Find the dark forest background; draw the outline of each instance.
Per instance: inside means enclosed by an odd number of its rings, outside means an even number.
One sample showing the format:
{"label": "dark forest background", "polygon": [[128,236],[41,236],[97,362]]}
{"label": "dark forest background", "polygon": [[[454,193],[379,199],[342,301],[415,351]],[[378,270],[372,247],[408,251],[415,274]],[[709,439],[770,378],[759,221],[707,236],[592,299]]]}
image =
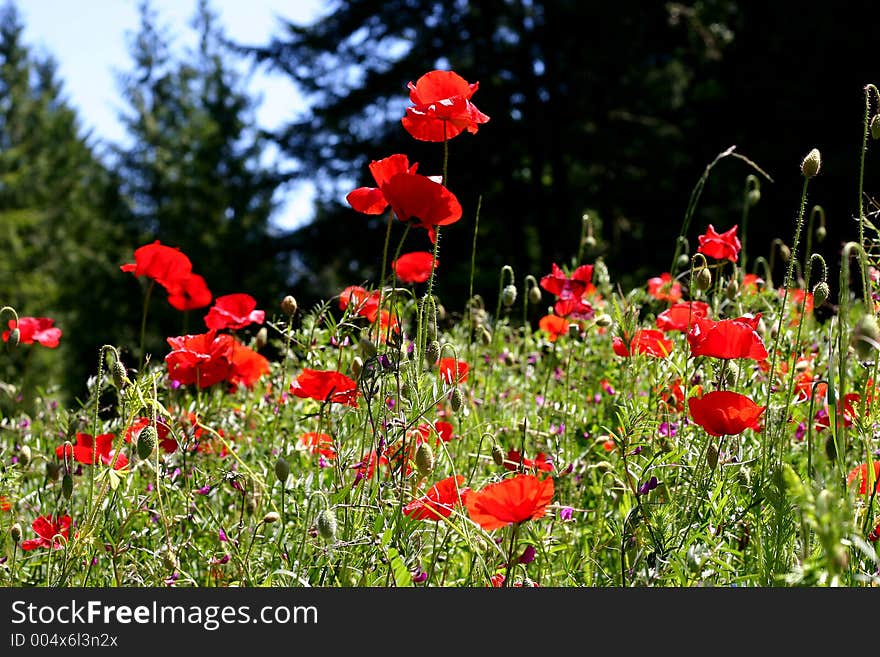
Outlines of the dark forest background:
{"label": "dark forest background", "polygon": [[[304,308],[339,293],[346,285],[378,281],[386,219],[356,214],[343,200],[352,188],[371,183],[367,163],[400,151],[420,163],[419,173],[440,174],[443,147],[413,140],[399,124],[408,100],[407,84],[433,68],[449,68],[481,86],[472,101],[492,119],[476,135],[464,134],[449,143],[449,186],[464,206],[463,220],[442,230],[437,292],[447,309],[459,310],[466,304],[477,202],[481,198],[474,291],[494,301],[501,267],[512,265],[519,285],[528,273],[540,278],[552,264],[574,265],[585,212],[592,217],[596,244],[583,252],[584,263],[602,257],[624,290],[669,269],[690,194],[708,163],[731,145],[767,172],[759,202],[750,208],[747,238],[749,261],[769,256],[772,240],[792,241],[802,182],[800,161],[812,147],[822,152],[822,172],[811,185],[807,208],[820,203],[827,216],[827,239],[813,245],[831,264],[833,292],[840,246],[857,237],[858,178],[867,85],[880,79],[872,2],[809,3],[708,0],[701,2],[468,1],[334,1],[324,17],[309,25],[282,24],[260,44],[230,43],[207,2],[202,2],[191,26],[200,37],[195,51],[181,56],[167,40],[160,18],[147,2],[142,5],[140,30],[130,38],[131,59],[119,81],[129,138],[125,144],[103,144],[84,134],[51,58],[35,54],[22,39],[23,24],[13,2],[0,11],[0,299],[24,315],[53,317],[64,332],[60,350],[17,350],[4,359],[0,374],[8,382],[27,364],[31,384],[63,383],[72,398],[82,395],[102,344],[118,345],[133,366],[141,321],[144,282],[118,270],[138,246],[157,240],[183,249],[215,294],[250,293],[271,318],[284,294],[293,293]],[[713,168],[688,233],[692,253],[709,222],[721,231],[741,222],[749,165],[730,156]],[[242,61],[285,73],[309,99],[310,109],[273,134],[260,130],[253,116],[259,100],[249,96]],[[315,181],[319,190],[314,221],[291,233],[273,227],[273,195],[303,177]],[[148,350],[159,360],[167,351],[163,336],[204,331],[201,310],[184,317],[163,303],[159,292],[150,306]],[[297,163],[291,170],[266,164],[265,152],[273,143]],[[877,196],[877,166],[869,143],[864,191]],[[430,247],[423,231],[410,231],[404,251]],[[404,233],[397,223],[391,244]]]}

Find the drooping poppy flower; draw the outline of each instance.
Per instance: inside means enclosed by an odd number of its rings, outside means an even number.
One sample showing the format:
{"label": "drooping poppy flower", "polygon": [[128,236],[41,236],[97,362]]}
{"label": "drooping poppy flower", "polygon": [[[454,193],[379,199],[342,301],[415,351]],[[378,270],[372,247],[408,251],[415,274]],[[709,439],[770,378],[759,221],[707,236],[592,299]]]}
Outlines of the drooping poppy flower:
{"label": "drooping poppy flower", "polygon": [[437,180],[415,173],[418,164],[409,165],[406,155],[396,154],[370,164],[370,169],[378,187],[363,187],[355,189],[347,195],[346,199],[354,210],[367,214],[381,214],[389,204],[399,220],[405,222],[412,220],[422,227],[427,229],[432,242],[436,241],[436,226],[452,224],[461,219],[462,209],[456,197]]}
{"label": "drooping poppy flower", "polygon": [[543,479],[531,474],[520,474],[512,478],[488,485],[481,490],[469,492],[465,500],[466,506],[472,520],[488,531],[506,526],[511,523],[518,523],[543,517],[554,495],[554,483],[551,477]]}
{"label": "drooping poppy flower", "polygon": [[327,433],[307,432],[300,435],[299,442],[310,454],[322,456],[328,460],[332,460],[336,459],[336,449],[332,437]]}
{"label": "drooping poppy flower", "polygon": [[270,374],[270,365],[268,359],[246,345],[233,339],[233,346],[230,352],[230,360],[231,370],[227,379],[234,385],[242,385],[250,390],[254,385],[263,375]]}
{"label": "drooping poppy flower", "polygon": [[768,353],[757,330],[761,317],[760,312],[754,317],[742,317],[717,321],[704,317],[697,317],[686,337],[691,349],[691,356],[707,356],[725,359],[748,358],[760,361],[767,359]]}
{"label": "drooping poppy flower", "polygon": [[468,363],[462,360],[457,361],[451,357],[446,357],[438,360],[438,367],[442,378],[444,382],[450,385],[454,383],[462,383],[467,381],[468,377],[469,367]]}
{"label": "drooping poppy flower", "polygon": [[212,329],[203,334],[170,337],[166,339],[172,350],[165,358],[170,379],[184,385],[196,383],[198,387],[205,388],[227,379],[232,371],[231,356],[233,341],[232,336],[225,334],[217,334],[216,330]]}
{"label": "drooping poppy flower", "polygon": [[217,297],[213,305],[204,319],[206,326],[210,329],[228,329],[235,330],[243,328],[251,323],[262,324],[265,318],[265,311],[256,309],[257,301],[251,296],[244,293],[237,293]]}
{"label": "drooping poppy flower", "polygon": [[[157,432],[158,442],[162,450],[167,453],[174,453],[178,447],[178,443],[171,435],[171,429],[165,422],[160,419],[156,423],[155,427]],[[135,419],[127,429],[124,438],[125,443],[130,443],[138,437],[142,429],[152,424],[152,419],[145,417],[140,417]]]}
{"label": "drooping poppy flower", "polygon": [[398,259],[393,262],[393,267],[398,279],[406,283],[421,283],[427,281],[430,276],[433,262],[435,270],[439,265],[439,261],[435,261],[431,252],[412,252],[401,255]]}
{"label": "drooping poppy flower", "polygon": [[357,398],[359,394],[356,381],[337,371],[329,370],[324,371],[305,368],[297,378],[290,386],[290,392],[301,398],[308,398],[323,402],[334,402],[358,408]]}
{"label": "drooping poppy flower", "polygon": [[113,464],[113,469],[118,470],[124,468],[129,462],[126,456],[121,453],[115,456],[112,447],[115,436],[111,433],[100,434],[94,437],[90,434],[80,432],[76,433],[76,444],[65,449],[66,445],[56,446],[56,455],[58,459],[71,458],[78,462],[91,465],[101,462],[105,465]]}
{"label": "drooping poppy flower", "polygon": [[479,87],[479,83],[469,83],[459,75],[451,71],[435,70],[422,75],[415,83],[409,82],[410,100],[414,105],[406,108],[406,113],[402,120],[403,126],[411,136],[420,141],[440,142],[451,139],[466,131],[475,134],[481,124],[487,123],[491,119],[479,110],[470,100]]}
{"label": "drooping poppy flower", "polygon": [[177,310],[184,311],[198,309],[208,306],[212,299],[212,294],[202,276],[194,273],[190,274],[173,285],[167,287],[169,304]]}
{"label": "drooping poppy flower", "polygon": [[735,263],[738,259],[738,255],[741,248],[741,244],[736,234],[738,229],[738,225],[734,225],[731,229],[723,233],[716,232],[713,225],[709,224],[707,231],[705,234],[698,237],[699,243],[698,252],[704,255],[718,259],[727,259]]}
{"label": "drooping poppy flower", "polygon": [[469,488],[460,488],[465,480],[462,474],[445,478],[432,486],[425,495],[410,502],[403,508],[403,514],[415,520],[427,520],[436,521],[450,516],[455,506],[459,505],[467,496],[470,492]]}
{"label": "drooping poppy flower", "polygon": [[555,315],[546,315],[539,320],[539,327],[546,335],[548,341],[555,342],[558,338],[568,334],[569,326],[569,322],[563,317]]}
{"label": "drooping poppy flower", "polygon": [[[862,495],[868,495],[868,478],[869,472],[867,463],[862,463],[851,470],[847,476],[847,485],[850,486],[858,479],[859,484],[858,494]],[[880,495],[880,459],[873,461],[873,469],[874,473],[873,477],[874,489]]]}
{"label": "drooping poppy flower", "polygon": [[120,266],[121,271],[133,273],[136,277],[145,276],[152,279],[167,289],[177,286],[191,273],[192,267],[190,259],[182,252],[178,248],[162,245],[158,239],[153,243],[139,247],[134,253],[135,263],[128,263]]}
{"label": "drooping poppy flower", "polygon": [[535,459],[529,459],[524,457],[518,450],[510,449],[505,458],[503,464],[507,470],[514,471],[519,469],[521,465],[524,469],[532,469],[538,472],[552,472],[553,468],[553,464],[552,460],[547,458],[546,454],[542,452],[537,452]]}
{"label": "drooping poppy flower", "polygon": [[[19,330],[19,344],[31,344],[35,342],[49,348],[57,348],[62,334],[61,329],[53,326],[55,320],[45,317],[19,317],[17,326]],[[11,331],[16,327],[15,320],[8,320],[9,330],[3,332],[2,336],[3,342],[8,342]]]}
{"label": "drooping poppy flower", "polygon": [[650,278],[647,284],[648,290],[648,294],[654,298],[661,301],[666,301],[674,303],[679,301],[682,297],[682,291],[681,284],[672,280],[670,272],[663,272],[660,276]]}
{"label": "drooping poppy flower", "polygon": [[29,551],[41,547],[60,550],[69,538],[69,531],[72,520],[69,515],[54,517],[50,515],[37,517],[32,524],[32,528],[39,538],[25,540],[21,542],[22,550]]}
{"label": "drooping poppy flower", "polygon": [[648,355],[657,358],[666,358],[671,352],[673,348],[673,342],[665,338],[663,332],[655,329],[640,329],[635,332],[628,345],[622,337],[613,337],[612,346],[615,354],[624,357],[628,357],[635,353]]}
{"label": "drooping poppy flower", "polygon": [[737,435],[749,428],[759,430],[758,420],[765,411],[766,406],[759,406],[747,396],[731,391],[712,391],[700,397],[692,397],[687,400],[692,419],[709,434],[714,436]]}
{"label": "drooping poppy flower", "polygon": [[664,332],[673,331],[687,332],[695,323],[696,317],[708,317],[709,307],[708,303],[699,301],[691,301],[689,302],[680,302],[676,303],[658,315],[655,321],[657,328]]}

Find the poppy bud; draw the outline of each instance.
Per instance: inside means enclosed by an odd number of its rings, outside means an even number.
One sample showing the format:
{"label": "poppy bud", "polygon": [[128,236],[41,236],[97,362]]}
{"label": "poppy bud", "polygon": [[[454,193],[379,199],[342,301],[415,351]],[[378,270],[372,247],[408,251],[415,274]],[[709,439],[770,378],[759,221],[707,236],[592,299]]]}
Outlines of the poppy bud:
{"label": "poppy bud", "polygon": [[274,465],[274,472],[277,480],[283,483],[286,481],[290,473],[290,467],[287,461],[281,456],[279,456]]}
{"label": "poppy bud", "polygon": [[271,524],[276,522],[280,520],[280,516],[278,512],[272,511],[265,514],[262,521],[265,524]]}
{"label": "poppy bud", "polygon": [[837,456],[837,450],[835,441],[833,433],[827,437],[825,443],[825,450],[827,458],[831,461],[836,460]]}
{"label": "poppy bud", "polygon": [[695,284],[698,289],[704,291],[710,288],[712,283],[712,276],[710,270],[706,267],[702,267],[696,272],[695,279]]}
{"label": "poppy bud", "polygon": [[816,176],[819,173],[821,165],[821,159],[820,152],[814,148],[807,155],[802,162],[801,167],[802,174],[807,178],[811,178]]}
{"label": "poppy bud", "polygon": [[584,239],[584,245],[588,248],[592,249],[597,246],[597,242],[596,238],[592,235],[587,235]]}
{"label": "poppy bud", "polygon": [[353,358],[350,369],[353,376],[356,379],[360,378],[363,368],[363,360],[358,356]]}
{"label": "poppy bud", "polygon": [[434,363],[438,361],[440,354],[441,348],[440,344],[436,339],[428,344],[425,354],[426,360],[430,363]]}
{"label": "poppy bud", "polygon": [[283,313],[289,317],[291,317],[296,313],[298,306],[296,299],[291,295],[287,295],[282,299],[281,304],[281,309]]}
{"label": "poppy bud", "polygon": [[20,331],[17,326],[11,330],[8,339],[8,344],[13,347],[18,346],[20,339]]}
{"label": "poppy bud", "polygon": [[595,324],[600,327],[607,328],[613,324],[613,320],[610,315],[606,313],[602,313],[595,317]]}
{"label": "poppy bud", "polygon": [[791,251],[789,247],[784,243],[780,243],[779,250],[780,256],[784,263],[789,263],[791,256]]}
{"label": "poppy bud", "polygon": [[116,360],[111,367],[111,375],[117,389],[122,390],[128,385],[129,381],[127,375],[126,369],[120,360]]}
{"label": "poppy bud", "polygon": [[880,139],[880,115],[875,115],[872,119],[870,125],[870,129],[871,135],[874,140]]}
{"label": "poppy bud", "polygon": [[739,291],[739,285],[737,280],[732,278],[728,283],[725,290],[727,298],[730,300],[734,300],[737,298]]}
{"label": "poppy bud", "polygon": [[268,339],[268,333],[266,328],[262,326],[257,333],[255,339],[255,346],[257,350],[259,350],[266,346]]}
{"label": "poppy bud", "polygon": [[61,464],[53,462],[47,462],[46,467],[46,473],[47,479],[52,480],[56,480],[60,474],[61,468]]}
{"label": "poppy bud", "polygon": [[677,264],[678,268],[683,269],[687,268],[690,264],[690,257],[686,254],[682,254],[678,257]]}
{"label": "poppy bud", "polygon": [[329,508],[321,511],[317,519],[317,528],[319,533],[322,538],[328,541],[332,541],[335,538],[337,530],[337,520],[334,512]]}
{"label": "poppy bud", "polygon": [[495,464],[499,466],[503,465],[505,458],[505,454],[502,448],[498,444],[494,444],[492,448],[492,458]]}
{"label": "poppy bud", "polygon": [[22,528],[19,522],[15,522],[10,528],[10,535],[14,543],[20,543],[22,536]]}
{"label": "poppy bud", "polygon": [[364,357],[368,359],[376,357],[377,353],[377,350],[375,345],[372,341],[365,337],[364,337],[359,340],[359,345],[362,353]]}
{"label": "poppy bud", "polygon": [[151,425],[147,425],[138,433],[137,445],[136,449],[138,456],[142,459],[147,459],[152,453],[156,445],[158,438],[157,431],[155,427]]}
{"label": "poppy bud", "polygon": [[162,557],[163,563],[167,569],[172,571],[177,569],[179,564],[176,554],[172,548],[168,548],[163,550]]}
{"label": "poppy bud", "polygon": [[459,412],[463,405],[463,395],[459,387],[455,387],[452,392],[451,397],[451,407],[454,412]]}
{"label": "poppy bud", "polygon": [[761,196],[760,190],[756,189],[751,189],[747,194],[747,200],[749,205],[752,206],[756,205],[759,201]]}
{"label": "poppy bud", "polygon": [[713,470],[717,467],[719,455],[717,448],[713,445],[710,444],[707,449],[707,460],[709,467]]}
{"label": "poppy bud", "polygon": [[24,468],[31,462],[32,457],[32,453],[31,448],[27,445],[22,445],[19,450],[19,461]]}
{"label": "poppy bud", "polygon": [[69,500],[72,495],[73,489],[74,484],[72,475],[68,472],[69,473],[65,473],[62,479],[62,493],[65,498]]}
{"label": "poppy bud", "polygon": [[816,238],[818,242],[823,242],[827,236],[827,228],[823,225],[821,225],[816,228],[815,234],[816,232]]}
{"label": "poppy bud", "polygon": [[422,476],[426,477],[434,470],[434,456],[433,451],[428,443],[424,442],[417,446],[414,460],[418,471]]}
{"label": "poppy bud", "polygon": [[484,326],[480,326],[480,340],[483,345],[487,345],[491,344],[492,340],[492,333]]}
{"label": "poppy bud", "polygon": [[877,347],[877,343],[880,338],[880,328],[878,325],[876,317],[872,314],[867,314],[862,316],[854,328],[851,338],[851,343],[859,357],[863,360],[870,358]]}
{"label": "poppy bud", "polygon": [[826,302],[830,293],[828,284],[824,281],[821,281],[815,285],[813,289],[813,294],[814,306],[816,307],[820,306]]}
{"label": "poppy bud", "polygon": [[536,284],[530,288],[528,296],[529,303],[533,305],[537,305],[541,300],[542,296],[540,288]]}
{"label": "poppy bud", "polygon": [[517,288],[511,284],[504,287],[502,292],[501,299],[503,305],[508,308],[512,306],[515,302],[517,297]]}

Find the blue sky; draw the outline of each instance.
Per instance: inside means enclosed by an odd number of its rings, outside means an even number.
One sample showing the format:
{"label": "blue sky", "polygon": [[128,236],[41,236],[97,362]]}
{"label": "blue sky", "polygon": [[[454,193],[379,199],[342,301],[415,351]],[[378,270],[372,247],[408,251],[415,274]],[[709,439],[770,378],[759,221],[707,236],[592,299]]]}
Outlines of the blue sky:
{"label": "blue sky", "polygon": [[[139,0],[18,0],[16,4],[24,22],[26,43],[39,52],[52,54],[57,61],[68,101],[78,109],[84,130],[91,131],[92,140],[124,142],[125,133],[117,118],[119,111],[126,106],[117,86],[116,72],[128,70],[131,60],[128,49],[128,35],[137,30]],[[236,42],[262,44],[281,31],[281,19],[306,24],[324,9],[327,0],[212,0],[211,5],[227,35]],[[301,97],[283,76],[258,71],[252,79],[250,91],[263,97],[256,116],[259,125],[271,129],[293,117],[303,106]],[[161,24],[167,26],[176,45],[183,49],[195,42],[189,22],[197,7],[197,0],[152,0]],[[278,226],[289,228],[309,220],[314,188],[304,184],[278,191],[280,206],[273,220]]]}

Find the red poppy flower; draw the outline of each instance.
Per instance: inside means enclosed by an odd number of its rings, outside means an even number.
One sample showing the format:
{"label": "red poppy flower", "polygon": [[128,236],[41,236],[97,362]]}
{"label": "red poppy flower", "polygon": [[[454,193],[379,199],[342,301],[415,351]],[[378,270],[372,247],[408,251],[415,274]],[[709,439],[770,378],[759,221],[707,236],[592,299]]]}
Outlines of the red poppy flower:
{"label": "red poppy flower", "polygon": [[406,283],[419,283],[427,281],[431,274],[433,262],[435,268],[439,265],[439,261],[435,261],[431,252],[413,252],[401,255],[398,259],[393,262],[393,265],[397,278]]}
{"label": "red poppy flower", "polygon": [[534,460],[523,457],[518,450],[512,449],[508,451],[504,461],[504,466],[507,470],[514,471],[518,469],[521,464],[523,468],[532,469],[542,472],[551,472],[553,469],[553,464],[543,452],[538,452]]}
{"label": "red poppy flower", "polygon": [[468,378],[469,366],[467,362],[461,360],[457,361],[451,357],[446,357],[438,360],[438,365],[441,376],[444,382],[451,385],[453,384],[453,379],[456,379],[455,383],[464,383]]}
{"label": "red poppy flower", "polygon": [[460,489],[465,480],[462,475],[448,477],[438,482],[431,487],[424,496],[413,500],[403,508],[403,514],[415,520],[431,520],[436,521],[442,518],[448,518],[455,506],[460,504],[470,492],[469,488]]}
{"label": "red poppy flower", "polygon": [[697,317],[687,336],[692,356],[707,356],[725,359],[750,358],[758,361],[765,360],[768,354],[757,329],[761,316],[760,312],[753,318],[745,317],[716,321],[703,317]]}
{"label": "red poppy flower", "polygon": [[[159,444],[163,451],[167,453],[174,453],[178,447],[178,443],[171,435],[171,428],[161,420],[156,421],[156,428]],[[127,429],[124,438],[125,443],[129,443],[137,439],[141,430],[147,426],[152,424],[152,419],[145,417],[138,417]],[[201,428],[198,432],[201,433]]]}
{"label": "red poppy flower", "polygon": [[630,341],[629,345],[620,337],[613,338],[612,345],[615,354],[624,357],[628,357],[635,353],[644,354],[658,358],[665,358],[672,352],[673,342],[665,338],[663,332],[655,329],[638,329]]}
{"label": "red poppy flower", "polygon": [[7,512],[11,510],[12,506],[11,502],[4,496],[0,496],[0,512]]}
{"label": "red poppy flower", "polygon": [[[869,472],[867,463],[863,463],[854,468],[848,473],[847,480],[847,484],[850,485],[857,479],[859,480],[859,494],[864,495],[868,494],[868,476]],[[874,486],[874,490],[880,494],[880,461],[873,461],[873,468],[874,474],[873,478]]]}
{"label": "red poppy flower", "polygon": [[676,303],[669,308],[658,315],[655,321],[657,328],[664,332],[671,331],[687,332],[695,323],[696,317],[708,317],[709,307],[707,303],[699,301],[691,301],[689,302],[680,302]]}
{"label": "red poppy flower", "polygon": [[228,329],[235,330],[243,328],[251,323],[262,324],[265,317],[265,311],[256,309],[256,301],[252,296],[242,293],[237,293],[217,297],[214,304],[210,309],[204,320],[209,329]]}
{"label": "red poppy flower", "polygon": [[556,264],[552,262],[551,273],[542,277],[539,285],[545,290],[561,299],[567,299],[571,298],[578,299],[582,298],[584,294],[589,293],[595,290],[591,282],[594,265],[580,265],[569,278]]}
{"label": "red poppy flower", "polygon": [[21,542],[21,548],[26,551],[32,550],[40,547],[44,547],[52,549],[61,549],[67,541],[69,537],[69,529],[72,521],[70,516],[66,515],[54,518],[50,515],[46,516],[41,516],[35,519],[32,524],[32,528],[37,533],[38,538],[25,540]]}
{"label": "red poppy flower", "polygon": [[171,380],[183,385],[196,383],[198,387],[205,388],[228,378],[232,370],[231,355],[233,340],[229,334],[217,334],[216,330],[212,329],[204,334],[170,337],[166,339],[172,350],[165,358]]}
{"label": "red poppy flower", "polygon": [[99,461],[107,466],[113,463],[113,469],[118,470],[124,468],[129,462],[126,456],[120,453],[114,459],[114,454],[111,450],[115,436],[111,433],[102,434],[94,437],[90,434],[79,432],[76,436],[76,444],[66,450],[64,445],[56,446],[56,455],[59,459],[67,457],[85,464],[94,464]]}
{"label": "red poppy flower", "polygon": [[290,390],[296,397],[313,399],[322,402],[335,402],[358,408],[357,399],[359,392],[355,381],[339,372],[330,370],[326,371],[316,370],[306,368],[290,386]]}
{"label": "red poppy flower", "polygon": [[325,433],[307,432],[300,435],[299,441],[310,454],[315,455],[320,455],[329,460],[336,460],[336,449],[331,436]]}
{"label": "red poppy flower", "polygon": [[569,322],[563,317],[555,315],[546,315],[539,320],[539,328],[546,333],[548,342],[554,342],[561,336],[567,335],[569,328]]}
{"label": "red poppy flower", "polygon": [[409,165],[407,156],[400,154],[396,154],[370,164],[370,169],[377,184],[376,188],[364,187],[358,188],[349,193],[345,198],[354,210],[367,214],[381,214],[389,204],[399,220],[405,222],[412,220],[419,225],[427,229],[432,242],[436,239],[435,226],[453,224],[461,218],[462,209],[456,197],[445,186],[431,178],[415,173],[418,164]]}
{"label": "red poppy flower", "polygon": [[389,461],[385,455],[379,456],[375,450],[372,450],[367,454],[357,463],[349,467],[355,470],[355,479],[352,486],[354,486],[364,479],[371,479],[375,474],[377,466],[389,466]]}
{"label": "red poppy flower", "polygon": [[430,438],[432,431],[437,436],[435,444],[439,445],[441,441],[445,443],[452,441],[454,430],[452,424],[444,421],[436,421],[433,425],[426,423],[420,424],[417,429],[422,439],[426,441]]}
{"label": "red poppy flower", "polygon": [[212,293],[208,288],[204,278],[197,274],[191,273],[175,284],[167,287],[169,304],[176,309],[182,311],[198,309],[208,306],[212,299]]}
{"label": "red poppy flower", "polygon": [[478,492],[471,491],[467,496],[465,502],[471,518],[484,529],[488,531],[506,526],[511,523],[518,523],[544,516],[554,494],[554,483],[552,478],[542,479],[533,475],[521,474],[512,478],[488,485]]}
{"label": "red poppy flower", "polygon": [[736,234],[739,225],[737,225],[725,232],[720,234],[716,232],[713,225],[709,224],[707,232],[705,234],[698,237],[699,243],[698,252],[710,257],[718,259],[727,259],[733,262],[737,262],[741,244]]}
{"label": "red poppy flower", "polygon": [[268,359],[237,340],[233,340],[233,346],[230,353],[230,359],[231,371],[227,379],[234,385],[242,385],[249,389],[264,375],[269,374],[270,366]]}
{"label": "red poppy flower", "polygon": [[[35,342],[49,348],[54,348],[58,347],[62,331],[58,328],[53,326],[55,320],[45,317],[20,317],[17,326],[19,330],[19,344],[31,344]],[[8,324],[9,330],[3,332],[2,336],[3,342],[8,342],[9,336],[11,332],[16,326],[15,320],[9,320]]]}
{"label": "red poppy flower", "polygon": [[744,274],[741,287],[742,291],[748,291],[753,293],[757,293],[761,287],[765,286],[765,281],[756,274]]}
{"label": "red poppy flower", "polygon": [[339,296],[339,306],[341,310],[346,310],[351,305],[353,306],[350,312],[355,315],[366,317],[371,323],[374,322],[378,313],[379,295],[379,291],[371,292],[360,286],[347,286]]}
{"label": "red poppy flower", "polygon": [[402,121],[403,126],[416,140],[435,142],[440,142],[451,139],[466,131],[476,134],[480,125],[490,121],[489,117],[481,112],[470,100],[479,87],[479,83],[469,83],[462,77],[451,71],[435,70],[422,75],[414,84],[409,81],[410,99],[414,106],[408,107]]}
{"label": "red poppy flower", "polygon": [[[852,427],[853,419],[857,417],[857,407],[861,400],[860,393],[849,393],[844,396],[841,409],[841,399],[837,400],[836,406],[838,414],[842,414],[845,427]],[[820,431],[830,427],[830,418],[828,408],[822,408],[815,414],[815,430]]]}
{"label": "red poppy flower", "polygon": [[702,396],[689,398],[688,403],[692,419],[712,436],[737,435],[749,428],[759,430],[758,420],[764,412],[766,407],[756,405],[749,397],[730,391],[713,391]]}
{"label": "red poppy flower", "polygon": [[167,289],[174,287],[180,283],[191,273],[192,267],[190,259],[177,248],[162,245],[158,239],[154,243],[142,246],[134,251],[135,263],[121,264],[120,269],[125,272],[132,272],[136,277],[145,276],[152,279]]}
{"label": "red poppy flower", "polygon": [[653,277],[648,280],[648,294],[657,300],[668,301],[674,303],[679,301],[682,297],[682,289],[680,283],[673,281],[670,272],[664,272],[658,277]]}

